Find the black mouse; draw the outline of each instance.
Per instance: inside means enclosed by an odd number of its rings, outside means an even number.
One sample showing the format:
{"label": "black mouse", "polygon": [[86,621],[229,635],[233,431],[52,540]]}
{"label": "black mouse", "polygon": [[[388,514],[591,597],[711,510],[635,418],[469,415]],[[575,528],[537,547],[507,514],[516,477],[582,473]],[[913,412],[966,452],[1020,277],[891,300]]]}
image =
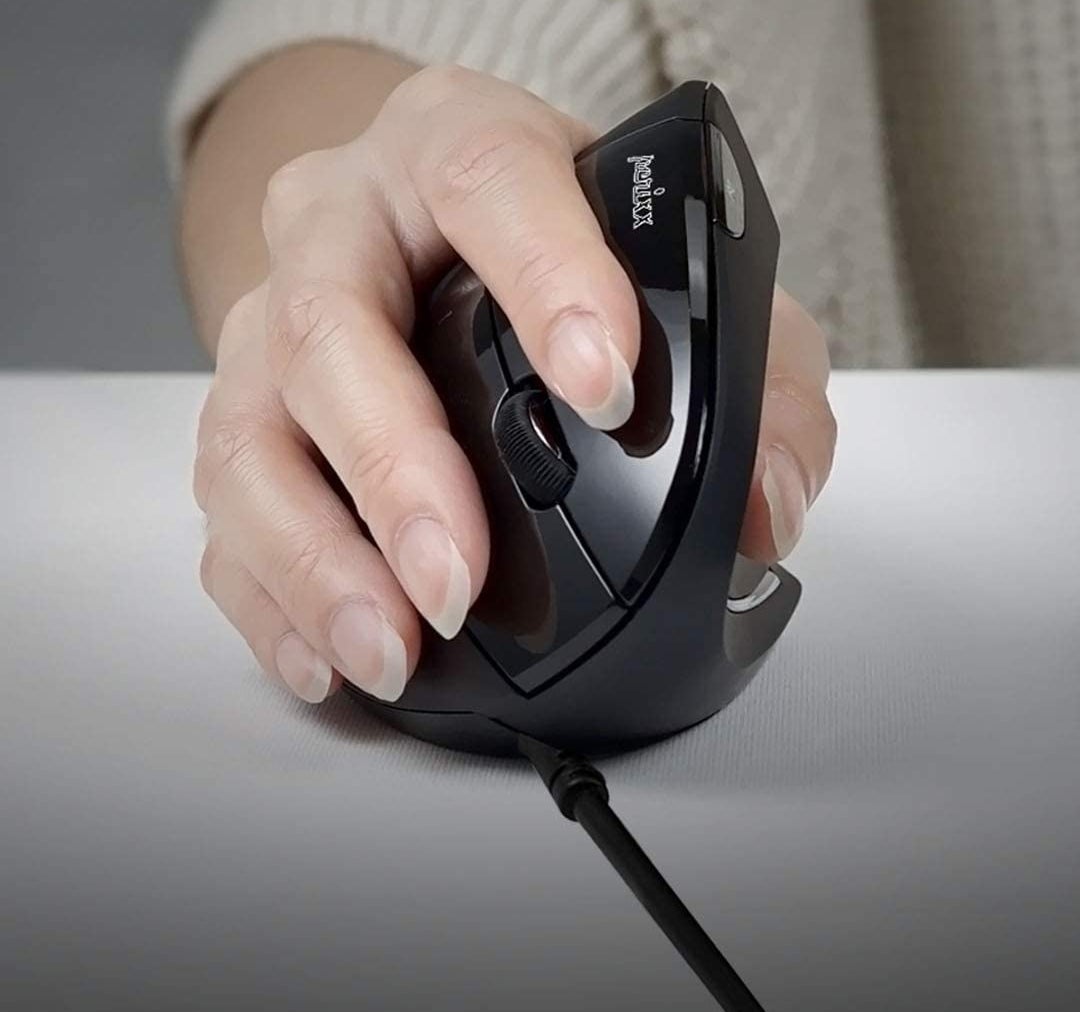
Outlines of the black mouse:
{"label": "black mouse", "polygon": [[639,297],[642,336],[632,417],[612,433],[592,429],[542,384],[526,358],[508,320],[473,273],[461,263],[436,286],[413,345],[448,412],[452,432],[470,457],[481,485],[493,541],[487,581],[460,634],[449,642],[426,633],[417,670],[399,701],[384,703],[346,682],[347,690],[382,718],[415,736],[454,748],[486,753],[515,754],[520,734],[583,754],[607,754],[636,747],[683,730],[715,714],[745,687],[791,617],[801,586],[783,567],[753,564],[736,553],[757,444],[779,235],[764,189],[724,96],[708,82],[687,82],[610,131],[576,158],[578,180]]}

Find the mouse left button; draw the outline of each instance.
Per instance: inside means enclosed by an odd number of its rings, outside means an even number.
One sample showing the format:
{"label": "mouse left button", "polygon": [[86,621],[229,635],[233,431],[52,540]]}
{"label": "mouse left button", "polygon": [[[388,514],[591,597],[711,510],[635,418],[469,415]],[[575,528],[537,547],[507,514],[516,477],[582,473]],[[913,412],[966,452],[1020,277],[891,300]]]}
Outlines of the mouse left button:
{"label": "mouse left button", "polygon": [[560,508],[539,511],[501,512],[501,523],[493,533],[491,561],[487,581],[466,625],[471,636],[511,684],[521,692],[533,693],[563,672],[615,627],[626,611],[620,607],[574,534]]}

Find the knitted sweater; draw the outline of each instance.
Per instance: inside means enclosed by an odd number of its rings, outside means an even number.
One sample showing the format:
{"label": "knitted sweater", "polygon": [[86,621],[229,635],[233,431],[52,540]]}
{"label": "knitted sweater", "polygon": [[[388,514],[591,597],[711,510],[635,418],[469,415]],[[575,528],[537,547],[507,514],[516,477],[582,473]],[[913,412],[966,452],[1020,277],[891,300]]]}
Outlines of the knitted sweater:
{"label": "knitted sweater", "polygon": [[520,83],[547,100],[604,130],[684,78],[711,78],[725,92],[749,143],[781,225],[780,280],[813,314],[828,334],[834,365],[860,366],[1051,364],[1080,361],[1080,0],[905,0],[904,4],[849,0],[424,0],[218,0],[190,45],[173,89],[167,119],[168,152],[174,176],[179,174],[188,126],[211,98],[245,66],[279,47],[305,40],[331,38],[365,40],[423,63],[456,62]]}

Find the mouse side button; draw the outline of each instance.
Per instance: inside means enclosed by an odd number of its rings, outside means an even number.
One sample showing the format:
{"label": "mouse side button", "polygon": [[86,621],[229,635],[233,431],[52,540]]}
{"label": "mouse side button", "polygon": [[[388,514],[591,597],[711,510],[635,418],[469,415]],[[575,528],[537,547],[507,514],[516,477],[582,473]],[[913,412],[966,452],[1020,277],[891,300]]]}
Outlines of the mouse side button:
{"label": "mouse side button", "polygon": [[709,154],[712,184],[711,189],[712,218],[733,238],[738,239],[744,234],[746,213],[744,189],[741,174],[727,138],[715,125],[710,123],[707,127],[709,142]]}
{"label": "mouse side button", "polygon": [[727,607],[729,612],[740,614],[748,612],[764,603],[780,586],[780,578],[771,571],[767,570],[753,589],[741,596],[728,598]]}

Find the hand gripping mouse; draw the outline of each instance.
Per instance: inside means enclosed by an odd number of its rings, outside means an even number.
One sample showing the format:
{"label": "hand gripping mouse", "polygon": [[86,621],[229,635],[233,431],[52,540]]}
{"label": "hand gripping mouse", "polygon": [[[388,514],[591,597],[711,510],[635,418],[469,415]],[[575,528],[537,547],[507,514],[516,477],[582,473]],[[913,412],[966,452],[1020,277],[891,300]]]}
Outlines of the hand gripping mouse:
{"label": "hand gripping mouse", "polygon": [[435,288],[414,340],[415,351],[445,405],[453,434],[470,458],[481,486],[492,539],[487,581],[460,634],[449,642],[426,634],[418,668],[399,700],[387,704],[346,683],[347,690],[386,721],[413,735],[452,748],[494,754],[515,754],[521,734],[558,748],[595,756],[630,749],[681,731],[715,714],[745,687],[788,622],[801,586],[783,567],[753,564],[736,553],[756,451],[779,239],[778,228],[748,151],[722,93],[705,82],[688,82],[637,113],[584,150],[576,159],[577,176],[610,246],[634,285],[641,313],[641,352],[634,375],[635,410],[624,426],[608,433],[591,428],[543,385],[526,358],[508,319],[467,266],[460,263]]}

